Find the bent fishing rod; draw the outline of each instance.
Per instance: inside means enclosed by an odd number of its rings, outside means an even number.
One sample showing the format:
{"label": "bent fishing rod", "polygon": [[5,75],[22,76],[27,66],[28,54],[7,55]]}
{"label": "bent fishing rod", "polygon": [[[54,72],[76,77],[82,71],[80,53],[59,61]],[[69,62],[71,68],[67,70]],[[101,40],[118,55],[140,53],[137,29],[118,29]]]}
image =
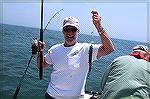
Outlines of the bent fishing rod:
{"label": "bent fishing rod", "polygon": [[31,60],[33,57],[33,56],[32,54],[30,58],[27,66],[21,79],[16,89],[15,93],[13,97],[13,99],[16,99],[20,89],[23,82],[23,80],[25,77],[27,71],[29,67]]}
{"label": "bent fishing rod", "polygon": [[[41,23],[40,36],[40,41],[43,42],[43,34],[47,27],[50,23],[53,18],[58,14],[59,14],[59,11],[60,13],[63,9],[60,10],[53,15],[48,22],[43,31],[43,0],[42,0],[41,7]],[[39,75],[40,81],[43,77],[43,68],[44,58],[43,60],[44,52],[43,51],[39,51],[40,57],[40,62],[39,71]]]}
{"label": "bent fishing rod", "polygon": [[[26,69],[25,69],[23,76],[21,78],[20,82],[19,83],[16,89],[15,94],[14,94],[13,99],[17,99],[17,96],[19,92],[22,85],[24,79],[32,59],[34,57],[34,55],[36,55],[38,51],[38,41],[37,40],[33,38],[33,41],[32,41],[32,54],[27,65]],[[60,10],[54,14],[50,19],[45,28],[44,28],[44,32],[43,29],[40,30],[40,33],[42,37],[41,37],[41,40],[43,38],[43,34],[42,33],[44,33],[45,30],[45,31],[48,25],[50,24],[51,20],[58,14],[59,14],[60,11],[62,11],[63,9]],[[39,75],[41,79],[43,75],[42,75],[43,71],[41,69]],[[42,26],[42,25],[41,26]],[[42,61],[43,62],[43,61]],[[42,64],[43,64],[43,63]]]}
{"label": "bent fishing rod", "polygon": [[[13,99],[17,99],[17,96],[21,87],[23,81],[25,76],[30,64],[31,60],[32,59],[34,55],[32,54],[30,58],[27,66],[21,79],[18,86],[17,87],[15,93],[13,97]],[[43,41],[43,0],[41,0],[41,23],[40,36],[40,41],[44,42]],[[39,74],[40,79],[42,79],[43,74],[42,76],[43,72],[43,67],[42,69],[43,65],[43,58],[42,59],[41,57],[43,57],[43,56],[44,53],[40,51],[39,54],[40,52],[40,65]]]}
{"label": "bent fishing rod", "polygon": [[[43,31],[43,0],[42,0],[41,11],[41,23],[40,36],[40,41],[43,42],[43,34],[47,28],[48,24],[49,25],[53,18],[55,18],[56,15],[60,13],[58,12],[61,12],[63,9],[60,10],[53,15],[48,22]],[[39,71],[39,75],[40,81],[43,77],[43,66],[44,58],[43,60],[44,52],[43,51],[39,51],[40,55],[40,64]]]}

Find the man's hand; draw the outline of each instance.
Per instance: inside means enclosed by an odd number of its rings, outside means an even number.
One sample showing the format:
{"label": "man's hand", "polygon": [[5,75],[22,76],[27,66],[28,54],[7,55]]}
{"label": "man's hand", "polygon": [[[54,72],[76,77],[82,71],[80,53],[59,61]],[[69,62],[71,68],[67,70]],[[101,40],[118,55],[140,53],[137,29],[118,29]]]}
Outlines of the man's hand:
{"label": "man's hand", "polygon": [[90,13],[92,13],[93,24],[94,24],[98,32],[101,32],[103,28],[102,29],[101,22],[101,18],[98,13],[98,11],[94,10]]}
{"label": "man's hand", "polygon": [[45,43],[45,42],[38,41],[38,51],[44,51]]}

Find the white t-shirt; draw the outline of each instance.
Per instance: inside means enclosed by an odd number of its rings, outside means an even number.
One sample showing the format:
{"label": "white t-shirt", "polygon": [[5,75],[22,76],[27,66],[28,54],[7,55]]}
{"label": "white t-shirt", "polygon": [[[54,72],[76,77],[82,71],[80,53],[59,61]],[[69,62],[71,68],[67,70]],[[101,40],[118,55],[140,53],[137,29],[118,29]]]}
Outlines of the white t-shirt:
{"label": "white t-shirt", "polygon": [[[61,96],[77,96],[84,95],[84,89],[86,81],[87,74],[89,69],[88,58],[89,60],[89,50],[90,44],[86,43],[76,43],[74,46],[70,47],[64,47],[64,44],[58,44],[53,46],[49,49],[47,54],[45,55],[45,59],[48,64],[52,64],[53,66],[53,70],[51,74],[51,80],[48,87],[47,92],[50,95],[54,97]],[[96,58],[98,50],[101,45],[93,45],[93,48],[92,61],[98,59]]]}

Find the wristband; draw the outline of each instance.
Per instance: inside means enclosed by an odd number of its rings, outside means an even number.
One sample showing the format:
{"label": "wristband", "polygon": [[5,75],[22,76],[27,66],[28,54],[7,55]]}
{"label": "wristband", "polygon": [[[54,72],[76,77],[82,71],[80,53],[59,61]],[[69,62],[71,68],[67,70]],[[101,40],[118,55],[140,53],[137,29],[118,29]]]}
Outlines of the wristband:
{"label": "wristband", "polygon": [[102,34],[106,31],[102,28],[100,32],[97,33]]}

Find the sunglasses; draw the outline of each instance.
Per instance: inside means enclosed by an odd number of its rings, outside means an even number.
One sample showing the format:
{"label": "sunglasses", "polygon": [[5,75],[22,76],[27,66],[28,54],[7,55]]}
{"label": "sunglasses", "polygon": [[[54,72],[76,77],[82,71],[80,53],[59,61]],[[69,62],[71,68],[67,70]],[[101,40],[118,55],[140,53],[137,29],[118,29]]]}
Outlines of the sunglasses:
{"label": "sunglasses", "polygon": [[63,30],[65,32],[73,32],[73,33],[77,31],[78,29],[75,27],[64,27]]}

